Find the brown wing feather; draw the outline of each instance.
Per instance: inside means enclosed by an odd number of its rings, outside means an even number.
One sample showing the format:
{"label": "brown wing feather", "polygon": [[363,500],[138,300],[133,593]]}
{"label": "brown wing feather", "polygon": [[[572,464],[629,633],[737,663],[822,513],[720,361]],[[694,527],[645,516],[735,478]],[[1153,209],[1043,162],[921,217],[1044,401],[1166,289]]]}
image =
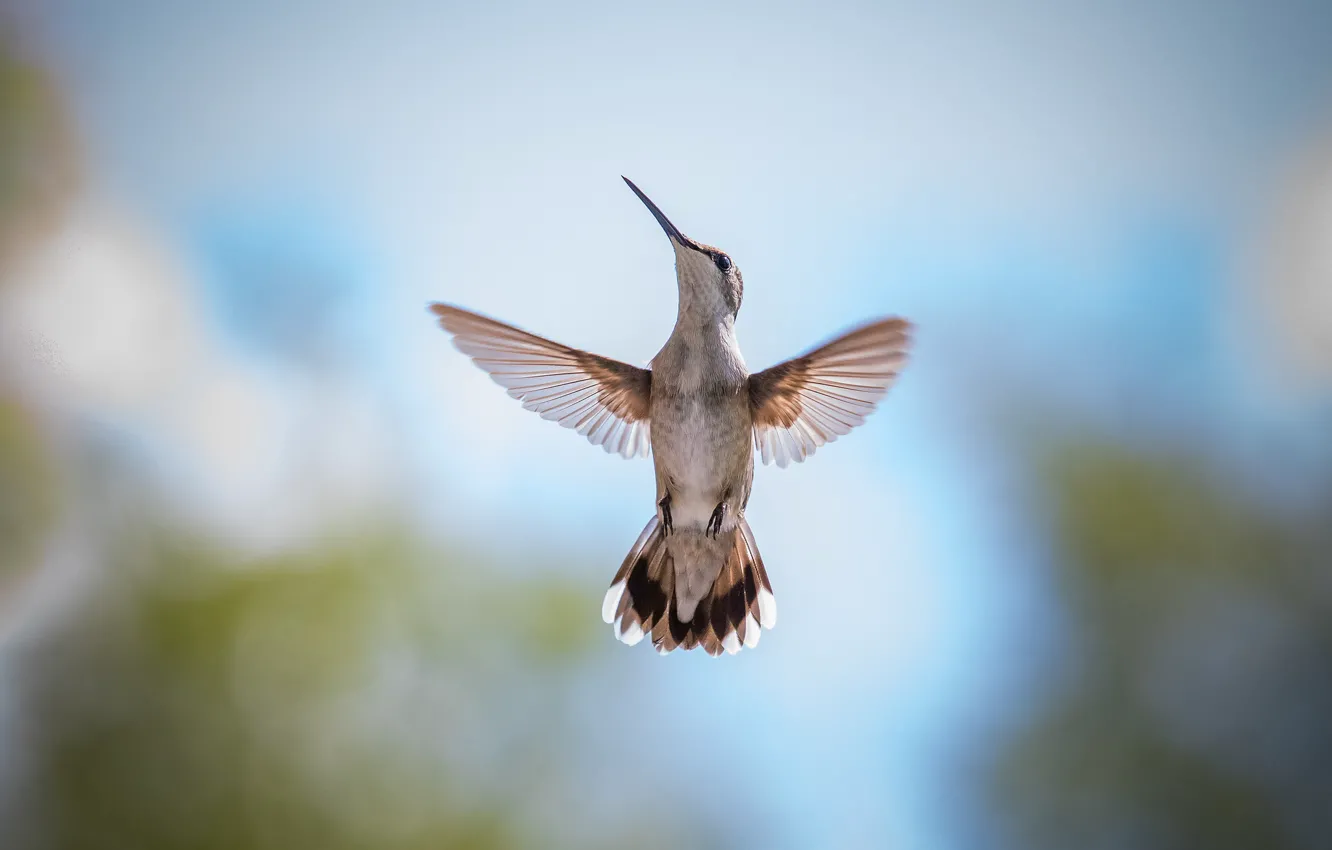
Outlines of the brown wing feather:
{"label": "brown wing feather", "polygon": [[749,377],[750,402],[753,414],[755,447],[760,451],[765,465],[775,461],[780,468],[803,460],[824,444],[832,441],[863,422],[892,385],[905,364],[910,343],[911,323],[901,318],[886,318],[864,325],[801,356],[776,365]]}
{"label": "brown wing feather", "polygon": [[650,371],[557,343],[506,324],[454,306],[438,303],[430,305],[441,326],[453,336],[455,345],[527,408],[587,437],[589,441],[623,457],[646,456],[650,446],[649,431]]}

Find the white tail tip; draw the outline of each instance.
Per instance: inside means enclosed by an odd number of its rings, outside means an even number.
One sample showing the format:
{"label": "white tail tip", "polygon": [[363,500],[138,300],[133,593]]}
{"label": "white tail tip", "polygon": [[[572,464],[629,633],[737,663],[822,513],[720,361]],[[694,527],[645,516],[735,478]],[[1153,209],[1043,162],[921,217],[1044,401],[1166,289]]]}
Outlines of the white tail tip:
{"label": "white tail tip", "polygon": [[621,581],[612,585],[607,591],[604,597],[601,612],[603,621],[608,624],[613,624],[620,601],[625,589],[625,581]]}
{"label": "white tail tip", "polygon": [[737,634],[735,631],[730,631],[722,641],[722,645],[726,652],[733,655],[739,652],[741,648],[741,643]]}
{"label": "white tail tip", "polygon": [[758,600],[762,625],[766,628],[771,629],[775,627],[777,620],[777,611],[775,599],[772,593],[761,587],[758,592]]}
{"label": "white tail tip", "polygon": [[620,640],[628,646],[634,646],[643,639],[645,633],[638,621],[633,621],[620,637]]}
{"label": "white tail tip", "polygon": [[761,629],[758,623],[755,619],[752,614],[747,614],[745,624],[745,632],[744,645],[750,649],[758,645],[761,635]]}

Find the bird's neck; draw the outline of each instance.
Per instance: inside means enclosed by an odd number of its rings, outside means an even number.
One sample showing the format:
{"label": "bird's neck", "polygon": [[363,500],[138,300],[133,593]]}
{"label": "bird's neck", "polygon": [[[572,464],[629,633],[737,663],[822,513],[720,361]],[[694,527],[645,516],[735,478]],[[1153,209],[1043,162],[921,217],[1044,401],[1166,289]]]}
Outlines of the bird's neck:
{"label": "bird's neck", "polygon": [[735,309],[727,300],[724,294],[724,281],[710,258],[693,251],[681,249],[677,253],[677,277],[678,301],[677,326],[701,333],[729,333],[735,318]]}
{"label": "bird's neck", "polygon": [[741,385],[747,373],[734,332],[735,314],[722,297],[719,286],[696,268],[696,264],[681,263],[679,308],[674,329],[666,345],[653,363],[654,370],[677,391],[687,393],[712,388],[732,389]]}
{"label": "bird's neck", "polygon": [[710,311],[688,310],[682,303],[672,335],[672,337],[693,342],[718,344],[725,347],[735,347],[734,325],[735,315],[728,313],[716,315]]}
{"label": "bird's neck", "polygon": [[702,319],[692,314],[682,312],[666,345],[653,361],[654,379],[680,393],[715,391],[731,392],[742,386],[748,373],[734,334],[734,317],[729,315],[723,318]]}

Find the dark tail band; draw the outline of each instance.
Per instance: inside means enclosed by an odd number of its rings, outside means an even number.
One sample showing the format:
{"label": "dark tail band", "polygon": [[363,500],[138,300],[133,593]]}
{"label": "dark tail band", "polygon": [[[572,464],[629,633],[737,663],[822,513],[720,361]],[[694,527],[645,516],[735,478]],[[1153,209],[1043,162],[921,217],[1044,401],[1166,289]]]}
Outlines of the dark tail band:
{"label": "dark tail band", "polygon": [[646,525],[613,580],[602,604],[602,619],[611,624],[618,640],[633,646],[649,634],[659,653],[666,654],[678,647],[688,651],[700,645],[708,654],[737,653],[743,647],[757,646],[762,628],[772,628],[776,621],[775,597],[751,530],[742,516],[735,529],[733,545],[729,548],[710,593],[700,601],[690,622],[679,621],[675,608],[675,564],[656,515]]}

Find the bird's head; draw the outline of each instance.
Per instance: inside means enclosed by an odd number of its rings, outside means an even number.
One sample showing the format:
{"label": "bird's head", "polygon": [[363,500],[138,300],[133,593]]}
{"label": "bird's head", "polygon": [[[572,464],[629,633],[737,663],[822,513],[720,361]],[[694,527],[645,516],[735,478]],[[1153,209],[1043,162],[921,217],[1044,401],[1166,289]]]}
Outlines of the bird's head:
{"label": "bird's head", "polygon": [[690,316],[702,321],[719,321],[727,318],[734,319],[740,307],[743,293],[743,280],[739,269],[727,254],[717,248],[698,242],[683,235],[648,197],[626,176],[625,182],[652,213],[670,240],[675,253],[681,317]]}

